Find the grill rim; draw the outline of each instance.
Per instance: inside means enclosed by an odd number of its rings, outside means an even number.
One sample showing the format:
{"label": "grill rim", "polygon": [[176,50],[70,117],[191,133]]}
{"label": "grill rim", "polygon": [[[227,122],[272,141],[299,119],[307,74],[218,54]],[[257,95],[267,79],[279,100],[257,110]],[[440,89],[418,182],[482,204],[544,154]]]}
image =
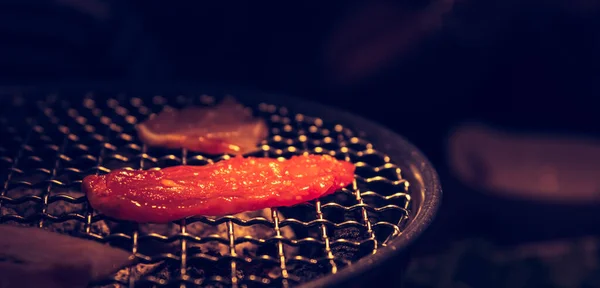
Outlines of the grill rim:
{"label": "grill rim", "polygon": [[262,102],[294,108],[294,112],[317,116],[327,122],[341,123],[350,127],[356,131],[368,131],[365,138],[374,143],[378,150],[390,156],[397,165],[401,166],[408,165],[410,170],[402,169],[402,177],[408,180],[412,188],[410,194],[415,202],[410,210],[411,214],[400,235],[381,248],[378,253],[364,257],[335,274],[331,274],[297,286],[303,288],[337,286],[359,277],[370,270],[374,271],[409,247],[428,227],[434,219],[441,204],[443,192],[437,171],[425,155],[415,146],[406,139],[383,125],[344,110],[320,103],[291,96],[247,91],[242,90],[228,93],[237,97],[241,100],[250,100],[244,98],[248,95]]}
{"label": "grill rim", "polygon": [[63,96],[82,95],[91,91],[95,92],[97,98],[124,93],[132,96],[151,93],[155,95],[174,94],[192,95],[196,94],[221,95],[231,95],[245,104],[258,104],[263,102],[280,106],[290,107],[297,113],[316,116],[328,122],[340,123],[357,131],[368,131],[366,137],[370,141],[381,151],[390,156],[402,169],[403,177],[412,184],[410,194],[413,198],[411,213],[408,221],[403,228],[401,235],[389,241],[386,247],[381,247],[378,253],[364,257],[335,274],[331,274],[297,286],[304,288],[337,286],[355,279],[368,272],[378,270],[381,266],[407,249],[429,226],[436,216],[442,200],[443,193],[438,173],[426,156],[415,146],[402,136],[392,131],[384,125],[336,107],[293,96],[262,92],[232,85],[180,82],[168,82],[138,85],[127,83],[94,81],[82,83],[41,83],[26,85],[0,85],[0,100],[28,93],[50,93],[57,92]]}

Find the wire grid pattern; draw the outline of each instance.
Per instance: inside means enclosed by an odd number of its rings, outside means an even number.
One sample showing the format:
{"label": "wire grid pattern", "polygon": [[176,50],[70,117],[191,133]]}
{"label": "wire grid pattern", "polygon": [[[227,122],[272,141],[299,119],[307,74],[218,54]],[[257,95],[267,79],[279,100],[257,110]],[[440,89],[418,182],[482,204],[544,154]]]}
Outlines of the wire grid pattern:
{"label": "wire grid pattern", "polygon": [[[268,213],[243,219],[234,215],[215,218],[193,217],[172,223],[173,229],[157,229],[157,225],[131,223],[109,218],[92,209],[80,189],[81,181],[86,175],[107,173],[114,169],[156,169],[177,165],[205,165],[231,157],[227,155],[210,156],[184,150],[168,150],[146,146],[137,139],[134,125],[168,106],[178,108],[189,105],[210,106],[218,101],[215,97],[204,95],[195,96],[103,97],[90,93],[81,97],[81,101],[66,101],[55,95],[49,95],[36,102],[17,97],[4,104],[0,125],[0,156],[2,189],[0,193],[0,223],[34,226],[110,244],[131,251],[139,265],[126,268],[111,278],[92,285],[112,287],[164,286],[247,287],[289,287],[328,274],[333,274],[361,258],[375,253],[390,240],[398,236],[408,219],[410,206],[409,183],[402,178],[400,169],[385,155],[351,129],[335,123],[325,123],[319,118],[293,113],[287,108],[263,103],[251,110],[268,121],[271,132],[258,151],[247,156],[288,158],[302,153],[328,154],[354,163],[357,168],[355,179],[352,184],[338,192],[320,199],[290,207],[270,208]],[[202,232],[223,226],[222,234]],[[140,270],[140,264],[153,267]],[[157,250],[156,242],[163,246]]]}

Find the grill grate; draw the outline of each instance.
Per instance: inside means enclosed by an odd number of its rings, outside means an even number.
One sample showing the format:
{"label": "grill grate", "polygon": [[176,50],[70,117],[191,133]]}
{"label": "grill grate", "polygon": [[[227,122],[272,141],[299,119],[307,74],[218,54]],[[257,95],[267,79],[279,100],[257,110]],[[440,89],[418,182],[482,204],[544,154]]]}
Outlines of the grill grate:
{"label": "grill grate", "polygon": [[114,97],[100,97],[91,93],[76,101],[68,101],[52,94],[36,102],[17,97],[5,105],[0,122],[0,175],[3,185],[0,195],[0,223],[34,226],[110,244],[131,251],[139,263],[94,286],[118,287],[200,285],[210,287],[232,287],[293,286],[324,275],[335,273],[359,259],[375,253],[390,240],[398,236],[409,217],[410,199],[408,182],[402,179],[399,168],[359,134],[339,124],[324,123],[321,119],[294,113],[286,107],[278,107],[264,103],[252,108],[255,113],[267,118],[272,133],[253,156],[288,158],[301,153],[329,154],[357,165],[356,177],[350,188],[317,200],[291,207],[276,208],[216,218],[194,217],[167,225],[131,223],[108,218],[90,207],[79,187],[84,176],[95,173],[103,174],[117,168],[154,169],[176,165],[203,165],[231,157],[227,155],[210,156],[183,150],[160,149],[143,145],[136,137],[134,125],[167,106],[177,108],[187,105],[213,105],[219,99],[209,96],[192,96],[132,98],[121,95]]}

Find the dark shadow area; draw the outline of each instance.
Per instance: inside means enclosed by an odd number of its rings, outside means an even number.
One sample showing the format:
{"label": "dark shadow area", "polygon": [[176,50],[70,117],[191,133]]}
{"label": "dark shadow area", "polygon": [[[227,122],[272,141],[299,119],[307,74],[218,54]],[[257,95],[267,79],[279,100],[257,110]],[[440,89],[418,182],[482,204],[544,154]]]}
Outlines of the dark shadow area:
{"label": "dark shadow area", "polygon": [[[101,81],[115,81],[135,88],[170,81],[199,82],[293,95],[342,108],[387,126],[419,147],[437,168],[442,180],[444,199],[440,214],[411,252],[412,260],[404,282],[410,287],[600,287],[599,185],[583,196],[551,198],[559,194],[581,195],[569,189],[585,189],[568,183],[588,181],[567,179],[552,195],[539,193],[502,192],[505,186],[496,184],[520,173],[497,173],[500,180],[472,184],[451,161],[450,137],[457,126],[465,121],[481,123],[510,133],[543,134],[591,142],[550,154],[563,155],[560,176],[575,171],[600,171],[600,163],[584,164],[572,155],[575,150],[597,151],[600,80],[600,2],[595,0],[507,1],[442,0],[406,1],[309,1],[294,3],[270,1],[188,1],[174,2],[154,1],[64,0],[50,1],[0,0],[0,84],[33,86],[37,83]],[[548,161],[538,165],[522,164],[534,170],[553,165]],[[519,147],[507,145],[506,151],[521,151]],[[489,149],[491,154],[505,148]],[[587,159],[600,159],[596,153]]]}

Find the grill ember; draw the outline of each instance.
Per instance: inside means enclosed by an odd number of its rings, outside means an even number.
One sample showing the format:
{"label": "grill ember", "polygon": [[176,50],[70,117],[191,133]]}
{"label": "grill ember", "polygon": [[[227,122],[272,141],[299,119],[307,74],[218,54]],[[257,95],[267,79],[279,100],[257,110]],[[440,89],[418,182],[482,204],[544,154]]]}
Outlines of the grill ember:
{"label": "grill ember", "polygon": [[81,181],[86,175],[106,173],[115,168],[150,169],[181,165],[203,165],[230,157],[204,155],[187,151],[147,147],[137,139],[134,125],[168,106],[176,108],[191,105],[214,105],[215,99],[209,96],[191,97],[164,97],[132,98],[123,96],[102,98],[89,94],[69,103],[53,95],[38,101],[16,98],[4,105],[0,125],[0,177],[4,187],[0,192],[0,223],[39,227],[60,233],[92,239],[131,251],[139,263],[120,271],[113,277],[93,286],[176,286],[185,283],[210,287],[230,287],[294,286],[336,272],[361,258],[375,253],[389,241],[399,235],[408,218],[410,199],[407,182],[400,176],[400,169],[368,142],[350,129],[334,123],[324,123],[321,119],[293,113],[286,108],[263,104],[253,107],[255,114],[265,118],[270,127],[270,135],[257,152],[246,156],[287,158],[306,152],[317,154],[326,153],[356,164],[356,181],[347,189],[320,199],[288,208],[270,209],[217,218],[196,217],[168,224],[138,224],[110,219],[91,208],[80,190]]}

